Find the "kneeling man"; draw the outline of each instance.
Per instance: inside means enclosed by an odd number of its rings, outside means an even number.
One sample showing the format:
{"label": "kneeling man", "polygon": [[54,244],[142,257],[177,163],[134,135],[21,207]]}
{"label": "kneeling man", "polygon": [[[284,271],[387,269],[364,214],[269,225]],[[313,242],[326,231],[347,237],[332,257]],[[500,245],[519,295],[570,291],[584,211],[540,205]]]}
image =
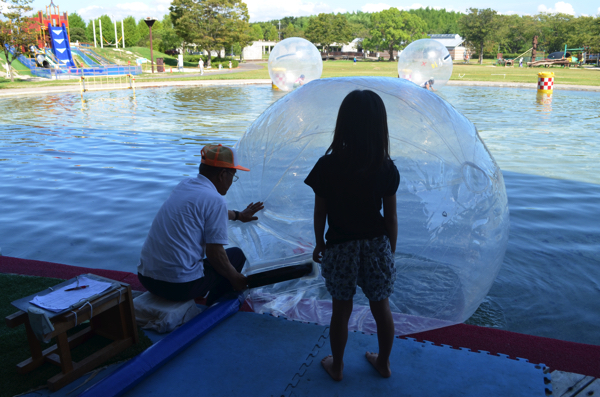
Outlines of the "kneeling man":
{"label": "kneeling man", "polygon": [[138,266],[138,277],[143,286],[152,293],[168,300],[177,301],[184,301],[207,296],[208,307],[223,295],[236,291],[241,291],[247,288],[247,278],[241,274],[246,258],[240,248],[224,248],[228,243],[227,220],[246,222],[259,219],[254,214],[265,207],[262,202],[252,203],[241,212],[227,209],[224,197],[233,182],[238,179],[237,170],[249,171],[250,170],[237,164],[236,152],[227,146],[217,145],[207,145],[201,150],[202,157],[198,176],[185,179],[179,183],[157,213],[142,249],[141,256]]}

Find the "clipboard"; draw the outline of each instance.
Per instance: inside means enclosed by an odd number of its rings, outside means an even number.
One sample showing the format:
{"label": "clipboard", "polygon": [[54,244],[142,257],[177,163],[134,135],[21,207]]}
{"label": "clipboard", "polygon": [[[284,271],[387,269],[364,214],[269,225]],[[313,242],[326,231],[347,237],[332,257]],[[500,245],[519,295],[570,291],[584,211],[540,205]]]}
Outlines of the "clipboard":
{"label": "clipboard", "polygon": [[[43,311],[48,319],[61,315],[79,308],[88,302],[92,301],[103,295],[104,295],[116,289],[121,285],[118,282],[88,273],[65,281],[47,289],[17,300],[11,302],[12,305],[26,313],[28,312],[30,307]],[[30,301],[37,296],[44,296],[49,294],[56,290],[77,282],[77,278],[83,276],[98,281],[111,283],[110,287],[101,293],[94,295],[82,300],[59,312],[51,311],[32,304]]]}

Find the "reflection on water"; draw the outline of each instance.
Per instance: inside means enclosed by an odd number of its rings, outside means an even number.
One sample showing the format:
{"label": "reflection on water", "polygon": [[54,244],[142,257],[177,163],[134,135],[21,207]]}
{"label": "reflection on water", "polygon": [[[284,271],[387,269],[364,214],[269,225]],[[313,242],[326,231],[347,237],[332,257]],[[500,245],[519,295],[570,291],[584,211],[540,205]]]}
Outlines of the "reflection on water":
{"label": "reflection on water", "polygon": [[469,87],[446,87],[443,94],[445,98],[470,119],[477,127],[481,136],[502,169],[521,173],[600,184],[600,92],[562,91],[554,90],[551,105],[539,105],[536,101],[536,90]]}
{"label": "reflection on water", "polygon": [[[140,249],[155,213],[182,176],[197,174],[200,147],[209,142],[235,143],[255,118],[285,93],[273,91],[267,85],[215,88],[147,89],[135,91],[98,92],[7,98],[0,100],[0,189],[0,246],[4,255],[135,272]],[[470,321],[483,325],[549,337],[598,344],[597,331],[600,326],[600,275],[599,269],[600,213],[598,202],[600,192],[600,93],[554,91],[551,104],[537,104],[535,90],[463,87],[446,87],[438,93],[475,123],[482,137],[504,173],[511,214],[511,231],[504,265],[486,300]]]}

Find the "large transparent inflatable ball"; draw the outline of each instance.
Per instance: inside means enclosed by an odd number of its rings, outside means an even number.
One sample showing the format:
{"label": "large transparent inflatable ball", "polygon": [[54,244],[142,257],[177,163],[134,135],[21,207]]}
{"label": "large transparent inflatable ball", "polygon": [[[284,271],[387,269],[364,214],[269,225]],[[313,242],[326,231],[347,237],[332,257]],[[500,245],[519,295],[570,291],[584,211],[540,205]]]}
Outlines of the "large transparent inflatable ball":
{"label": "large transparent inflatable ball", "polygon": [[[397,279],[390,303],[398,336],[463,322],[473,314],[487,294],[502,265],[508,237],[509,215],[503,175],[472,123],[442,98],[405,80],[396,78],[354,77],[316,80],[278,100],[259,116],[236,145],[240,163],[250,168],[231,188],[227,196],[229,208],[244,208],[251,202],[264,201],[265,209],[258,214],[258,221],[249,223],[231,222],[229,232],[231,244],[242,248],[248,261],[244,270],[245,274],[311,261],[315,241],[313,227],[314,192],[303,181],[331,143],[339,106],[347,94],[356,89],[369,89],[381,95],[387,110],[392,158],[400,172],[401,180],[397,195],[398,239],[395,260]],[[256,312],[266,312],[297,320],[329,324],[331,312],[331,298],[320,275],[250,290],[248,302]],[[368,302],[360,288],[354,298],[354,312],[351,318],[351,329],[375,333],[375,323],[368,309]]]}
{"label": "large transparent inflatable ball", "polygon": [[268,71],[274,86],[283,91],[290,91],[321,77],[323,67],[321,55],[317,48],[310,42],[301,38],[296,37],[283,40],[273,48],[269,57],[268,66]]}
{"label": "large transparent inflatable ball", "polygon": [[437,89],[443,87],[451,77],[453,66],[453,61],[451,56],[445,46],[436,40],[430,39],[420,39],[408,45],[400,54],[398,58],[398,74],[400,78],[408,80],[422,87],[429,81],[433,81],[432,88]]}

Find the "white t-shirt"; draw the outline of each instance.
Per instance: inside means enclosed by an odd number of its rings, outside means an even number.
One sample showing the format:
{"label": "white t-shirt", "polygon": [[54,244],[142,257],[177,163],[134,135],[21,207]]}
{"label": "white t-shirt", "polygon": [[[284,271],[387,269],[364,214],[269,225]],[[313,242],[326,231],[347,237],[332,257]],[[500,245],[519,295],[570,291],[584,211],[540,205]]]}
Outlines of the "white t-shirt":
{"label": "white t-shirt", "polygon": [[138,272],[144,276],[163,281],[179,283],[192,281],[204,276],[203,260],[205,256],[206,243],[228,245],[227,225],[228,215],[225,199],[219,194],[212,182],[202,175],[198,174],[196,178],[188,178],[179,183],[157,213],[142,249],[140,261],[138,265]]}

